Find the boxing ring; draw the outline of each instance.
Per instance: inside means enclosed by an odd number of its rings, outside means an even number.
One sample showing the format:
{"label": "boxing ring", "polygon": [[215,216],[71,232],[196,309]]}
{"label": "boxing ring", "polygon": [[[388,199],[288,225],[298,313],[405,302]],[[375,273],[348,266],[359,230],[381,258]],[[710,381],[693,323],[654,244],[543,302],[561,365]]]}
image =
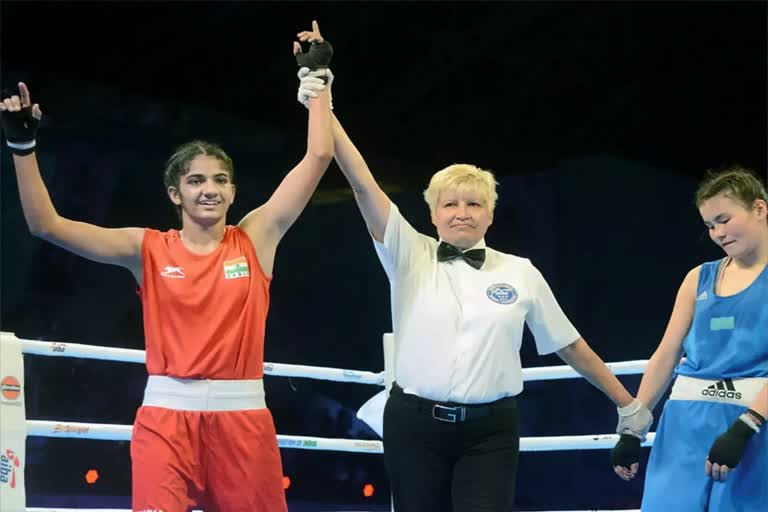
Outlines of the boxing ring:
{"label": "boxing ring", "polygon": [[[18,338],[12,333],[0,332],[0,372],[3,412],[0,421],[3,438],[0,455],[0,512],[32,511],[37,512],[58,512],[84,510],[95,512],[127,512],[118,509],[27,508],[24,481],[25,440],[27,436],[86,439],[112,441],[127,441],[131,439],[132,425],[33,420],[25,417],[23,355],[90,359],[145,364],[145,351],[141,350],[96,346],[65,342],[38,341]],[[386,370],[378,372],[264,362],[264,374],[275,377],[292,377],[380,386],[387,389],[391,382],[391,362],[393,358],[393,342],[391,333],[383,336]],[[607,449],[613,447],[619,438],[614,433],[570,436],[524,437],[520,441],[520,450],[527,452]],[[382,441],[370,440],[314,437],[277,434],[279,448],[377,454],[383,453]],[[551,366],[522,369],[524,382],[581,378],[570,366]],[[648,361],[627,361],[607,364],[615,375],[631,375],[643,373]],[[357,416],[376,429],[370,417],[370,411],[378,411],[386,396],[383,390],[362,407]],[[652,446],[655,434],[650,432],[644,446]],[[566,511],[571,512],[594,512],[590,511]]]}

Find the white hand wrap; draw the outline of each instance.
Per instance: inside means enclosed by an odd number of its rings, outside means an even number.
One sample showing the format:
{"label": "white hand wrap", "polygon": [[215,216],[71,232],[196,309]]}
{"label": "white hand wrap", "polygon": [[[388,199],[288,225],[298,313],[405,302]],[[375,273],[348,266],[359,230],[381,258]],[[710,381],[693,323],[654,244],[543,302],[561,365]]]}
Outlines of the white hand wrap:
{"label": "white hand wrap", "polygon": [[619,419],[616,431],[619,435],[624,434],[632,435],[644,441],[653,421],[653,416],[650,410],[642,404],[639,400],[635,399],[631,404],[622,408],[617,408]]}
{"label": "white hand wrap", "polygon": [[[331,105],[331,109],[333,109],[331,90],[331,86],[334,78],[330,69],[322,69],[314,71],[310,71],[308,67],[301,67],[298,73],[300,83],[297,95],[298,101],[307,108],[308,101],[310,97],[318,98],[318,93],[327,88]],[[324,77],[324,80],[319,77]]]}

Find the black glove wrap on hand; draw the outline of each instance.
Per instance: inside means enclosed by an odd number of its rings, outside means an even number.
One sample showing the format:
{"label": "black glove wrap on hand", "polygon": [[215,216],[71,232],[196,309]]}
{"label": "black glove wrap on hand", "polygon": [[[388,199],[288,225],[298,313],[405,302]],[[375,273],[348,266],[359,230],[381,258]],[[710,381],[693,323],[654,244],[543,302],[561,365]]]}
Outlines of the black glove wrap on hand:
{"label": "black glove wrap on hand", "polygon": [[620,466],[629,469],[632,464],[639,463],[641,451],[641,442],[639,438],[629,434],[622,434],[618,442],[611,451],[611,462],[612,466]]}
{"label": "black glove wrap on hand", "polygon": [[724,465],[729,468],[733,468],[737,466],[745,450],[750,439],[756,432],[749,426],[739,419],[724,433],[716,439],[711,448],[708,457],[709,461],[714,464]]}
{"label": "black glove wrap on hand", "polygon": [[333,54],[333,49],[330,43],[326,40],[321,43],[312,43],[308,52],[301,51],[295,54],[296,60],[299,67],[307,67],[312,71],[329,67]]}
{"label": "black glove wrap on hand", "polygon": [[[4,133],[7,140],[10,151],[14,154],[22,156],[27,155],[34,152],[36,135],[39,124],[39,120],[32,115],[32,107],[25,107],[20,110],[12,112],[6,111],[2,113],[2,124]],[[22,149],[17,146],[31,146]]]}

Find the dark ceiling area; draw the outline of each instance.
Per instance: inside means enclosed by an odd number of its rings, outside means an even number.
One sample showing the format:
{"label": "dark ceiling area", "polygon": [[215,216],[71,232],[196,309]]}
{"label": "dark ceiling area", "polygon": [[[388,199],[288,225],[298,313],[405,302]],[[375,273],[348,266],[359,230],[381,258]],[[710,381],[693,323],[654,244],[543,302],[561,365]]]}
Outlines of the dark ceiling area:
{"label": "dark ceiling area", "polygon": [[[61,79],[95,82],[165,102],[205,104],[247,119],[260,119],[278,129],[296,129],[283,116],[294,97],[295,67],[289,51],[294,34],[315,19],[336,49],[334,95],[336,113],[364,146],[391,158],[424,165],[423,173],[393,165],[386,171],[390,180],[422,180],[444,162],[467,160],[492,168],[499,174],[514,174],[553,165],[562,160],[604,154],[650,163],[676,172],[699,174],[706,168],[736,162],[764,171],[766,162],[766,2],[319,2],[315,3],[215,2],[2,2],[2,61],[15,71],[2,77],[4,82],[21,78],[37,83]],[[86,97],[70,99],[68,117],[89,105]]]}

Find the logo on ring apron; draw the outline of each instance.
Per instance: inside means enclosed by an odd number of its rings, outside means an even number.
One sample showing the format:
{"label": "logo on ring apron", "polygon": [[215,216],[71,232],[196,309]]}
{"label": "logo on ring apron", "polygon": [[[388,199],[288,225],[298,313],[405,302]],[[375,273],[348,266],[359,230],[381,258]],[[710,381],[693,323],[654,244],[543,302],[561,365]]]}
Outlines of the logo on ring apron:
{"label": "logo on ring apron", "polygon": [[0,399],[3,403],[16,405],[20,403],[21,389],[19,380],[13,376],[4,376],[0,382]]}
{"label": "logo on ring apron", "polygon": [[513,304],[518,298],[518,293],[514,287],[505,283],[496,283],[489,287],[486,292],[488,298],[492,301],[504,305]]}
{"label": "logo on ring apron", "polygon": [[9,485],[11,489],[16,488],[16,470],[19,469],[21,465],[19,457],[10,449],[6,449],[4,452],[0,453],[0,483],[7,484]]}

